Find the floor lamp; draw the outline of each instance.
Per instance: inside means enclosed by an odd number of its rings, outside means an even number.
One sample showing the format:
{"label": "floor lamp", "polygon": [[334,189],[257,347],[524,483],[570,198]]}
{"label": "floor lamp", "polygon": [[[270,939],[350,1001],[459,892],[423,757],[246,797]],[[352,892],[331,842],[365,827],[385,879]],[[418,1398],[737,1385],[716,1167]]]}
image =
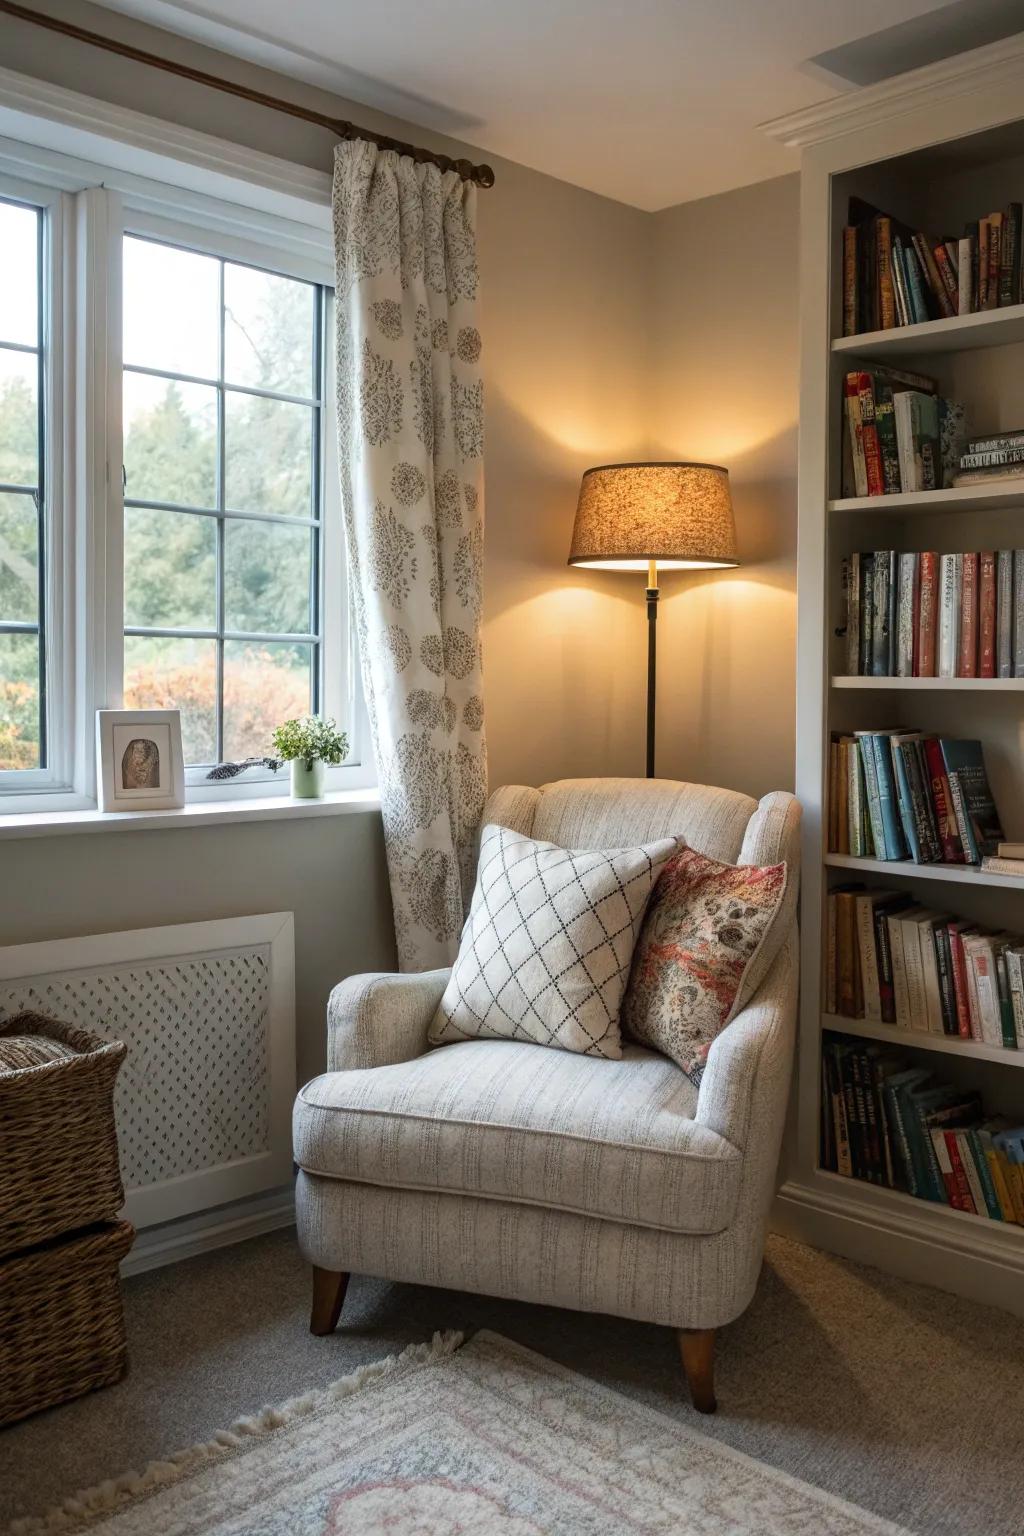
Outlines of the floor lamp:
{"label": "floor lamp", "polygon": [[647,573],[648,652],[646,777],[655,777],[656,625],[659,599],[658,571],[738,566],[734,521],[727,470],[716,465],[688,462],[643,462],[600,466],[587,470],[582,478],[568,564],[588,568]]}

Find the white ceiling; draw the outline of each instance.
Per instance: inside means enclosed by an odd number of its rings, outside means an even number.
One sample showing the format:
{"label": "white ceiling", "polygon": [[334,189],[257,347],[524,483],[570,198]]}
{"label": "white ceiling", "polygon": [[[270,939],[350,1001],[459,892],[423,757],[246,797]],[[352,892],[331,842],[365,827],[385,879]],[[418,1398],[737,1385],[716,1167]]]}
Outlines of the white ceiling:
{"label": "white ceiling", "polygon": [[758,132],[757,123],[836,94],[836,88],[803,64],[814,55],[945,7],[946,0],[286,0],[104,0],[119,10],[408,120],[623,202],[651,210],[776,176],[794,168],[792,153]]}

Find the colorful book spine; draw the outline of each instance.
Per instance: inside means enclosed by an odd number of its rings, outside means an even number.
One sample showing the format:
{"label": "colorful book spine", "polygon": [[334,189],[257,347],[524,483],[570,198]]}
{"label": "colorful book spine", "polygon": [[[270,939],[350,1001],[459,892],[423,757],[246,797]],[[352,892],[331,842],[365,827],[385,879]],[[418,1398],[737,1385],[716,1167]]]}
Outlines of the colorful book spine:
{"label": "colorful book spine", "polygon": [[960,625],[959,618],[962,560],[956,553],[949,553],[940,555],[939,568],[937,676],[952,677],[956,676]]}
{"label": "colorful book spine", "polygon": [[996,555],[994,551],[981,551],[978,557],[978,614],[977,675],[982,678],[994,678],[996,674],[996,606],[997,602]]}
{"label": "colorful book spine", "polygon": [[897,629],[896,638],[895,674],[900,677],[914,676],[916,619],[920,602],[920,556],[912,552],[900,552],[898,561]]}
{"label": "colorful book spine", "polygon": [[935,675],[938,603],[938,555],[934,552],[922,552],[920,556],[920,590],[916,644],[915,675],[926,677]]}
{"label": "colorful book spine", "polygon": [[976,677],[978,668],[978,608],[979,586],[979,560],[977,552],[966,552],[958,557],[960,564],[960,597],[956,675],[960,677]]}
{"label": "colorful book spine", "polygon": [[846,226],[843,231],[843,336],[855,335],[857,331],[857,230],[855,226]]}
{"label": "colorful book spine", "polygon": [[1013,551],[1004,549],[997,552],[996,567],[996,675],[1001,678],[1013,677]]}

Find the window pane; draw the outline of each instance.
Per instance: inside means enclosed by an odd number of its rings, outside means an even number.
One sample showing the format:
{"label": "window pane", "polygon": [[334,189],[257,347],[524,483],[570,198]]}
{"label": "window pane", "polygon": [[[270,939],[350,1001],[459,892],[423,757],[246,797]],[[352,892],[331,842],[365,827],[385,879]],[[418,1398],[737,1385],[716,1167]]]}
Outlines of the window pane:
{"label": "window pane", "polygon": [[0,482],[36,487],[38,483],[38,356],[0,348]]}
{"label": "window pane", "polygon": [[313,286],[255,269],[225,264],[225,354],[224,373],[225,381],[310,398],[313,384],[314,290]]}
{"label": "window pane", "polygon": [[269,753],[272,749],[272,734],[275,727],[286,720],[309,712],[311,708],[311,646],[224,642],[224,754],[228,760]]}
{"label": "window pane", "polygon": [[186,764],[211,764],[216,761],[216,641],[126,636],[125,640],[124,699],[127,708],[176,708],[181,711],[184,760]]}
{"label": "window pane", "polygon": [[34,499],[27,494],[0,493],[0,620],[36,623],[38,616],[38,519]]}
{"label": "window pane", "polygon": [[310,600],[312,561],[312,530],[271,523],[228,520],[225,525],[225,626],[228,630],[277,634],[310,633],[312,620]]}
{"label": "window pane", "polygon": [[40,755],[39,638],[35,635],[0,633],[0,770],[16,770],[35,769],[41,766]]}
{"label": "window pane", "polygon": [[124,372],[124,456],[127,498],[203,507],[216,507],[217,394],[216,389]]}
{"label": "window pane", "polygon": [[128,507],[125,511],[124,579],[125,591],[125,623],[132,626],[214,629],[216,622],[216,526],[214,518],[186,513]]}
{"label": "window pane", "polygon": [[0,284],[0,341],[36,346],[38,342],[38,263],[39,215],[37,210],[0,201],[0,249],[3,265],[3,280]]}
{"label": "window pane", "polygon": [[123,353],[124,363],[211,379],[219,378],[219,348],[220,262],[214,258],[128,236],[123,243]]}
{"label": "window pane", "polygon": [[225,392],[225,505],[231,509],[307,517],[311,516],[311,459],[314,410],[306,406]]}

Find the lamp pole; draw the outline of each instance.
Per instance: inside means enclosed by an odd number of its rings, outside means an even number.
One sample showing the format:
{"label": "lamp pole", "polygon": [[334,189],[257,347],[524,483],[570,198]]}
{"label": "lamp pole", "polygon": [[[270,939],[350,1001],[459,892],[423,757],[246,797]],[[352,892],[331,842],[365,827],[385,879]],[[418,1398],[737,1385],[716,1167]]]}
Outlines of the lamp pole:
{"label": "lamp pole", "polygon": [[648,637],[647,718],[646,743],[646,778],[655,778],[655,727],[656,705],[656,654],[658,603],[659,599],[657,564],[653,559],[648,561],[648,578],[646,594],[647,603]]}

